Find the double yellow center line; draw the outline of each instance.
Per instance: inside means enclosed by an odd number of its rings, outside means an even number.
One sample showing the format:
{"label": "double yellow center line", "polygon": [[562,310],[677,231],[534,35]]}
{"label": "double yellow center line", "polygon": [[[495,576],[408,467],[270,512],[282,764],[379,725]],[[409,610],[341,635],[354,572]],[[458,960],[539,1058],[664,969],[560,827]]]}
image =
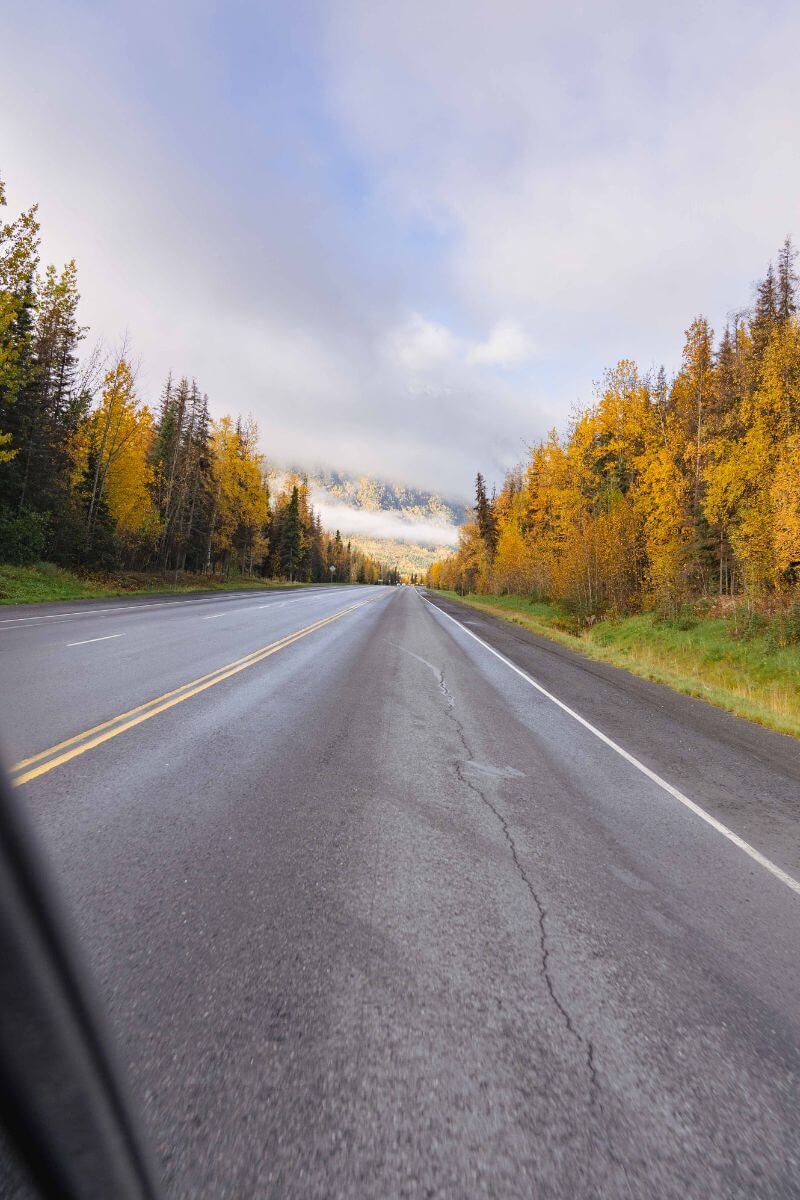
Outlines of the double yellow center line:
{"label": "double yellow center line", "polygon": [[11,769],[12,786],[20,786],[49,772],[109,740],[258,663],[305,637],[375,600],[371,598],[352,605],[210,672],[99,724],[15,764]]}

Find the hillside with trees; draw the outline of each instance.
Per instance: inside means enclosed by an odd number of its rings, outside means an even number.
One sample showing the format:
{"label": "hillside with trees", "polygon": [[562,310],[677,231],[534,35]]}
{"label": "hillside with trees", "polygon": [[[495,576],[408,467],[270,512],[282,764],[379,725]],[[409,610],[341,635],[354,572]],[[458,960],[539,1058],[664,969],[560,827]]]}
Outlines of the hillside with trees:
{"label": "hillside with trees", "polygon": [[340,472],[320,470],[309,474],[309,483],[336,501],[367,511],[396,513],[409,521],[422,521],[453,525],[460,525],[468,519],[469,512],[466,506],[458,500],[446,499],[437,494],[367,475],[357,477]]}
{"label": "hillside with trees", "polygon": [[[40,233],[36,207],[0,225],[0,562],[21,564],[42,560],[77,569],[193,572],[211,576],[249,575],[300,581],[375,582],[382,574],[381,564],[340,537],[325,531],[311,501],[307,479],[291,473],[273,495],[255,421],[237,416],[211,417],[208,398],[191,376],[169,376],[152,406],[140,395],[128,344],[109,356],[86,348],[88,330],[80,322],[76,265],[39,267]],[[6,204],[0,180],[0,209]]]}
{"label": "hillside with trees", "polygon": [[[352,546],[368,556],[379,559],[408,579],[421,579],[433,563],[447,553],[451,544],[447,535],[469,518],[469,510],[460,500],[448,499],[427,491],[368,475],[357,476],[338,471],[321,470],[309,471],[306,475],[313,499],[320,504],[329,505],[328,520],[331,524],[339,523],[346,530]],[[392,528],[371,532],[352,523],[352,516],[361,513],[398,517]]]}

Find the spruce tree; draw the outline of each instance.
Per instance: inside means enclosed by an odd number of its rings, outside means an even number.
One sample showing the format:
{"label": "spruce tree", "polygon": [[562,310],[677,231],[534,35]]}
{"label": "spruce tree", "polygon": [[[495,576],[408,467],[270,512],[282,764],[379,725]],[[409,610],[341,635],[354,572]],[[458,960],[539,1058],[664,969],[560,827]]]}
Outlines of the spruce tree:
{"label": "spruce tree", "polygon": [[751,329],[755,354],[758,361],[762,359],[778,319],[778,296],[774,269],[771,262],[764,280],[757,287],[755,310],[751,324]]}
{"label": "spruce tree", "polygon": [[485,484],[482,474],[478,472],[476,479],[476,501],[475,510],[478,529],[480,535],[491,557],[495,552],[497,540],[497,525],[493,506],[486,493]]}
{"label": "spruce tree", "polygon": [[[19,458],[30,423],[31,388],[35,367],[34,347],[39,243],[39,225],[35,206],[12,222],[0,223],[0,433],[4,438],[4,469],[0,474],[0,507],[19,507],[21,471]],[[4,184],[0,178],[0,210],[6,205]]]}
{"label": "spruce tree", "polygon": [[198,570],[202,568],[213,500],[213,480],[211,472],[212,453],[210,438],[210,421],[207,395],[201,395],[193,381],[190,399],[190,410],[185,439],[185,500],[183,508],[180,538],[180,556],[175,565],[182,569]]}
{"label": "spruce tree", "polygon": [[778,270],[776,304],[777,317],[779,321],[784,322],[797,313],[796,296],[798,277],[794,266],[797,254],[792,244],[791,238],[787,236],[778,256]]}
{"label": "spruce tree", "polygon": [[298,486],[292,488],[291,497],[283,518],[280,542],[280,560],[282,572],[290,581],[295,579],[298,569],[302,552],[302,542]]}
{"label": "spruce tree", "polygon": [[6,428],[12,435],[17,452],[6,478],[7,499],[17,507],[46,512],[59,512],[69,508],[72,490],[69,445],[88,409],[89,397],[79,370],[78,348],[87,331],[77,323],[78,298],[76,265],[70,261],[59,274],[53,266],[48,267],[43,280],[29,280],[27,287],[34,290],[19,308],[16,335],[18,355],[14,396],[9,406]]}

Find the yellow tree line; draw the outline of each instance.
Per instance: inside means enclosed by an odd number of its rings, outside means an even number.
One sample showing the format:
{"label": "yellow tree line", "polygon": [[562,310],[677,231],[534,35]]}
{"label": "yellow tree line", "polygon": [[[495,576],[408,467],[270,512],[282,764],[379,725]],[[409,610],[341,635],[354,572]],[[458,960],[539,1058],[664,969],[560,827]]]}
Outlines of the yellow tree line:
{"label": "yellow tree line", "polygon": [[[584,615],[657,606],[670,609],[699,594],[742,593],[757,597],[778,589],[796,589],[800,575],[800,327],[795,311],[793,289],[781,312],[772,275],[761,285],[755,315],[727,330],[716,350],[706,321],[700,317],[687,330],[681,368],[669,386],[664,378],[642,375],[634,362],[624,360],[607,373],[593,405],[576,416],[563,437],[555,431],[532,449],[526,463],[510,472],[486,517],[464,527],[457,553],[430,568],[428,583],[464,591],[522,593],[557,601]],[[793,288],[792,251],[787,242],[789,281]]]}

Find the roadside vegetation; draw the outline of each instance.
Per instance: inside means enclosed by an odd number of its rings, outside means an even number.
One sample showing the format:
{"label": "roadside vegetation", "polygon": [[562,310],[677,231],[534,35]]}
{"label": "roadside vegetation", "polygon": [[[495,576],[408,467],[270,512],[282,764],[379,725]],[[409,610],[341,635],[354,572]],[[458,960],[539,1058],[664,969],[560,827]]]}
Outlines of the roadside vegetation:
{"label": "roadside vegetation", "polygon": [[246,576],[228,577],[198,575],[185,572],[156,573],[136,572],[74,572],[50,563],[38,563],[30,565],[0,565],[0,605],[18,604],[62,600],[71,600],[143,594],[250,590],[309,586],[308,584]]}
{"label": "roadside vegetation", "polygon": [[441,593],[469,606],[515,623],[599,661],[603,661],[709,702],[782,733],[800,737],[800,603],[768,617],[741,604],[722,613],[703,606],[666,617],[654,612],[602,619],[587,624],[560,606],[515,595],[464,595],[445,590]]}
{"label": "roadside vegetation", "polygon": [[[40,269],[40,234],[36,206],[0,225],[0,562],[29,570],[28,576],[5,572],[6,592],[71,596],[113,594],[118,584],[94,586],[91,575],[119,578],[116,573],[201,576],[197,586],[208,587],[208,577],[263,579],[376,583],[385,574],[378,560],[325,529],[311,504],[307,479],[291,473],[273,490],[255,421],[241,416],[211,417],[208,398],[190,374],[169,376],[150,405],[138,387],[132,349],[125,341],[113,354],[87,345],[87,328],[80,323],[76,264]],[[44,560],[65,571],[78,571],[82,582],[70,583],[67,576],[43,572],[32,565]],[[0,211],[6,203],[0,179]]]}

